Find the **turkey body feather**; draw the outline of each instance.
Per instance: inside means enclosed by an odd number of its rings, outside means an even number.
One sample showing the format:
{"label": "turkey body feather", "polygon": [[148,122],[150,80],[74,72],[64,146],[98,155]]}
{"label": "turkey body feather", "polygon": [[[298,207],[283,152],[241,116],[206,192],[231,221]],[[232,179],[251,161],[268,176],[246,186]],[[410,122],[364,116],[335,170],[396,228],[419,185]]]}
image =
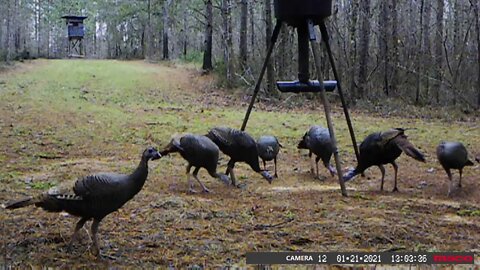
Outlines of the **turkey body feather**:
{"label": "turkey body feather", "polygon": [[446,141],[440,143],[437,147],[436,151],[438,160],[444,169],[450,181],[448,191],[448,195],[450,195],[452,190],[452,185],[453,183],[451,169],[459,169],[459,180],[458,187],[462,187],[461,180],[462,180],[463,168],[466,166],[472,166],[475,164],[468,159],[468,151],[462,143],[458,142],[444,142]]}
{"label": "turkey body feather", "polygon": [[264,170],[266,170],[266,161],[270,161],[272,160],[274,161],[275,171],[274,177],[278,179],[277,168],[277,156],[281,147],[283,147],[275,136],[261,136],[257,141],[257,148],[259,156],[262,159],[264,167]]}
{"label": "turkey body feather", "polygon": [[[330,136],[329,130],[323,127],[318,125],[314,125],[305,133],[302,139],[299,143],[297,147],[299,149],[308,149],[310,160],[313,154],[317,155],[315,159],[316,171],[316,177],[319,178],[318,161],[319,163],[320,159],[333,177],[337,171],[330,165],[330,161],[334,151],[333,143]],[[312,163],[311,169],[312,173],[314,170],[313,165]]]}
{"label": "turkey body feather", "polygon": [[178,139],[174,138],[161,152],[162,155],[178,152],[188,163],[186,173],[190,187],[189,192],[196,192],[193,188],[193,182],[191,181],[190,174],[191,167],[196,167],[192,175],[199,183],[202,187],[204,192],[208,192],[208,190],[203,183],[199,180],[197,175],[200,168],[205,168],[211,176],[219,179],[225,182],[229,182],[228,176],[217,173],[217,167],[219,156],[219,147],[207,137],[202,135],[187,134]]}
{"label": "turkey body feather", "polygon": [[270,184],[273,178],[267,171],[260,169],[258,158],[258,152],[255,140],[246,132],[231,128],[225,127],[215,127],[210,130],[206,136],[212,140],[219,148],[222,152],[230,157],[230,160],[227,166],[226,176],[230,174],[232,185],[235,185],[235,177],[233,169],[236,162],[246,162],[255,172],[260,173]]}

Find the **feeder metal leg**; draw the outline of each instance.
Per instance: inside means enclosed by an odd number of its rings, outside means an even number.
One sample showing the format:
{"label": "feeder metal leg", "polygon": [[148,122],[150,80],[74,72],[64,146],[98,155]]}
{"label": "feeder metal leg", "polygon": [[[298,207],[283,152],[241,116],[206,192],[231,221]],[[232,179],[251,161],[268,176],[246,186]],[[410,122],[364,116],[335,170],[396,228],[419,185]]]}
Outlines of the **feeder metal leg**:
{"label": "feeder metal leg", "polygon": [[277,20],[276,25],[272,34],[270,45],[267,51],[267,54],[258,78],[253,94],[242,125],[241,130],[244,131],[246,127],[250,115],[258,93],[261,85],[262,80],[264,76],[267,66],[269,60],[273,51],[275,43],[276,43],[278,37],[282,26],[282,22],[279,20]]}
{"label": "feeder metal leg", "polygon": [[319,50],[318,45],[315,41],[316,41],[313,22],[309,18],[308,22],[308,26],[310,33],[310,41],[316,67],[317,75],[321,90],[319,91],[321,99],[324,109],[328,127],[334,150],[334,155],[336,167],[338,173],[338,177],[341,190],[343,196],[348,196],[346,190],[343,178],[342,170],[337,145],[333,124],[330,113],[330,105],[325,95],[325,91],[321,77],[322,76],[321,69],[321,63]]}
{"label": "feeder metal leg", "polygon": [[322,39],[325,45],[331,66],[335,79],[337,82],[337,86],[339,95],[342,105],[347,124],[352,142],[357,161],[358,163],[359,157],[359,152],[355,135],[350,117],[349,111],[344,97],[343,92],[340,81],[340,78],[336,69],[335,63],[329,42],[329,37],[324,21],[322,20],[319,25],[321,34],[322,35]]}

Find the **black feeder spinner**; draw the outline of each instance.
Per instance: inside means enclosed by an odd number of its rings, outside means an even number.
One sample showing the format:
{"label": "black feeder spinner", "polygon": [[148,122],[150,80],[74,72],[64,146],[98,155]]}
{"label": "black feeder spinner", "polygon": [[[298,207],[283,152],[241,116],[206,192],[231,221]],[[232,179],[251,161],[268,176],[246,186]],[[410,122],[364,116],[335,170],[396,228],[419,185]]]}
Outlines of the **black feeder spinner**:
{"label": "black feeder spinner", "polygon": [[[355,136],[341,86],[339,76],[334,61],[329,42],[329,38],[326,26],[324,20],[331,15],[332,4],[332,0],[274,0],[275,16],[277,20],[260,74],[255,86],[253,95],[242,125],[241,130],[245,130],[246,126],[263,78],[269,60],[283,24],[284,23],[297,29],[298,43],[298,80],[292,81],[277,81],[277,87],[280,92],[291,92],[295,93],[312,92],[319,93],[324,107],[328,127],[335,149],[337,144],[330,114],[330,105],[325,96],[325,91],[330,92],[338,88],[339,97],[340,97],[356,156],[358,161],[359,154]],[[335,81],[322,81],[319,46],[316,44],[317,38],[314,27],[319,26],[322,39],[328,54],[329,59],[335,79]],[[346,189],[342,177],[342,171],[338,151],[334,150],[334,155],[339,182],[341,189],[342,195],[347,196]],[[313,56],[315,63],[318,80],[310,80],[309,67],[309,52],[310,46],[313,52]]]}

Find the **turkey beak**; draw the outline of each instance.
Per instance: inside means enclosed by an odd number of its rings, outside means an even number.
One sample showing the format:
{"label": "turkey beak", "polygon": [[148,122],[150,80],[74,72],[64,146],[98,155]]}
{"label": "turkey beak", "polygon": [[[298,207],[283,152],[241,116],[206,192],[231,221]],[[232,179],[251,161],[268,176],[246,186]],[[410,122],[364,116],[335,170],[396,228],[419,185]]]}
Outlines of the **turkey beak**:
{"label": "turkey beak", "polygon": [[350,169],[347,173],[342,176],[344,177],[342,177],[344,182],[350,181],[356,174],[355,175],[355,171],[354,169]]}
{"label": "turkey beak", "polygon": [[267,172],[269,171],[262,171],[261,174],[269,183],[270,184],[272,183],[273,179],[273,177]]}
{"label": "turkey beak", "polygon": [[302,139],[297,145],[297,149],[305,149],[306,147],[305,141]]}
{"label": "turkey beak", "polygon": [[161,158],[162,156],[159,152],[155,152],[157,153],[150,159],[152,160],[156,160]]}

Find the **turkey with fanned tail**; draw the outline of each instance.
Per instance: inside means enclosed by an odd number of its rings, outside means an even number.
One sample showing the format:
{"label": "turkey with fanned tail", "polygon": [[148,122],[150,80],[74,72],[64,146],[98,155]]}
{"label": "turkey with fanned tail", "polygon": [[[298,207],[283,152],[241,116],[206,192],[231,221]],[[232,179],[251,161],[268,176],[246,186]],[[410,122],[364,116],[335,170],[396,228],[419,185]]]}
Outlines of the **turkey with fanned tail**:
{"label": "turkey with fanned tail", "polygon": [[393,192],[398,191],[397,182],[398,166],[395,161],[401,154],[403,152],[409,156],[421,162],[425,162],[424,155],[409,142],[405,133],[405,129],[400,128],[396,128],[387,131],[374,133],[367,136],[359,146],[360,153],[358,163],[356,168],[349,171],[343,177],[343,181],[349,181],[355,176],[364,172],[368,168],[372,166],[378,166],[382,174],[380,191],[381,189],[383,191],[385,172],[384,164],[392,164],[395,172]]}
{"label": "turkey with fanned tail", "polygon": [[92,249],[92,253],[98,256],[100,252],[98,245],[97,234],[99,224],[104,217],[120,208],[137,194],[142,188],[147,178],[148,172],[148,161],[158,159],[162,156],[154,147],[149,147],[143,153],[140,162],[135,171],[128,175],[111,173],[101,173],[84,177],[76,181],[73,190],[62,191],[55,189],[36,197],[31,197],[20,200],[7,203],[5,209],[15,209],[32,205],[39,207],[49,212],[59,212],[64,211],[70,214],[81,218],[76,225],[69,244],[70,249],[80,230],[88,220],[93,219],[91,226],[91,236],[93,244]]}

